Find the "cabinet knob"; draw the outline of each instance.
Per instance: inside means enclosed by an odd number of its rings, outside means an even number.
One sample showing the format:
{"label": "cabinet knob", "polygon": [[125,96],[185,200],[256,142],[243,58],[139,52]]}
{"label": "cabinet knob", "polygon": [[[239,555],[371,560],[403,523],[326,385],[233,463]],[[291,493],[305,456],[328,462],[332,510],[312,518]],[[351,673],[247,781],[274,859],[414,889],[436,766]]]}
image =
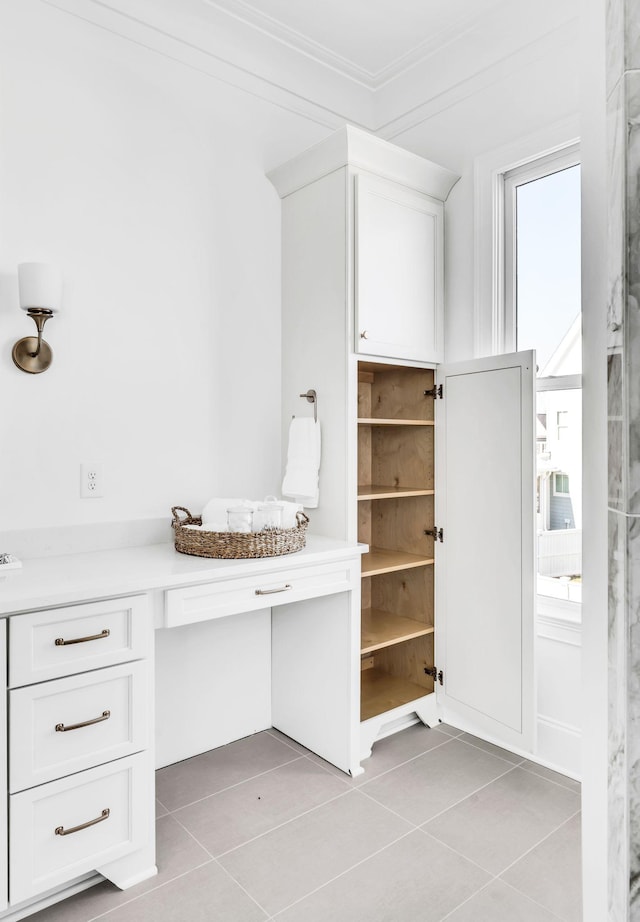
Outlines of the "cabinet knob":
{"label": "cabinet knob", "polygon": [[368,337],[368,332],[369,331],[365,330],[360,333],[360,338],[364,340],[366,340]]}

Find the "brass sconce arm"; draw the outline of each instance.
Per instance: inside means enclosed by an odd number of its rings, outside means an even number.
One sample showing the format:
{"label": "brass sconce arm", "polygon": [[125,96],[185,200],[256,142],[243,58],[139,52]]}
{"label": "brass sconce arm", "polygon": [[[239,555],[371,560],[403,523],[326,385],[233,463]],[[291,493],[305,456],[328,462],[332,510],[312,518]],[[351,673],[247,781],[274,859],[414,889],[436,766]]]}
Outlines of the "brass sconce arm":
{"label": "brass sconce arm", "polygon": [[52,362],[52,351],[50,347],[42,337],[44,325],[53,315],[53,311],[45,308],[29,308],[26,313],[33,319],[37,329],[37,337],[31,336],[22,338],[13,346],[12,355],[15,366],[28,373],[35,374],[45,371]]}
{"label": "brass sconce arm", "polygon": [[34,358],[40,354],[43,341],[42,338],[42,334],[46,321],[52,317],[53,313],[51,310],[38,308],[32,308],[28,310],[28,315],[34,320],[38,332],[37,345],[36,350],[30,356]]}

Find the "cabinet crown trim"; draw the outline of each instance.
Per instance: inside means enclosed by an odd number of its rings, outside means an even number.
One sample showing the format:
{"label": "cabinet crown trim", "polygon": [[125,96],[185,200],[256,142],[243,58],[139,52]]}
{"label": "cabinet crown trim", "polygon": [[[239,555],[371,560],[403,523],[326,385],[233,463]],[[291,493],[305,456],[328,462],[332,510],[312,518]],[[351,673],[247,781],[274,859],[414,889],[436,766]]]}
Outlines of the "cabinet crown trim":
{"label": "cabinet crown trim", "polygon": [[366,170],[409,187],[444,202],[460,176],[455,173],[413,153],[355,127],[346,125],[333,133],[327,138],[266,174],[282,198],[344,166]]}

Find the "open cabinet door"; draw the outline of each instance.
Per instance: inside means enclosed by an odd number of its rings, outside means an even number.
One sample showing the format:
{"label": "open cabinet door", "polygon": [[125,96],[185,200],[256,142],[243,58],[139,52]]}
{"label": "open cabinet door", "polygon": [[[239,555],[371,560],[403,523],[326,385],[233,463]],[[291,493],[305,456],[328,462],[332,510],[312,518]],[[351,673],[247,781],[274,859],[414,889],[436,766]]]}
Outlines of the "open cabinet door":
{"label": "open cabinet door", "polygon": [[534,614],[535,440],[534,409],[535,352],[526,352],[489,357],[439,368],[438,383],[443,385],[443,399],[437,401],[436,430],[436,524],[443,529],[443,541],[436,550],[436,664],[443,673],[443,685],[438,687],[439,714],[444,721],[507,747],[529,752],[533,750],[535,721]]}

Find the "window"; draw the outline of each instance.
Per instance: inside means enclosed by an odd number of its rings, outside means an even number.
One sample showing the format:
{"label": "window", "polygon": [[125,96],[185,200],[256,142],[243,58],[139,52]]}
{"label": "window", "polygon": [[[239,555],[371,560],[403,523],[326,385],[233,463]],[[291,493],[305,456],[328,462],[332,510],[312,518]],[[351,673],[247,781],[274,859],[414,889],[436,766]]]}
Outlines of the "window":
{"label": "window", "polygon": [[582,503],[581,406],[580,179],[577,148],[573,147],[530,162],[504,174],[504,351],[528,349],[536,350],[537,376],[537,497],[537,594],[580,602],[582,555],[581,508]]}
{"label": "window", "polygon": [[557,411],[556,415],[557,425],[557,439],[559,440],[568,438],[567,437],[569,426],[569,415],[568,411]]}
{"label": "window", "polygon": [[578,148],[574,147],[537,159],[504,174],[504,315],[505,351],[535,348],[540,373],[553,358],[553,369],[546,374],[581,374],[581,342],[574,340],[567,342],[565,338],[573,323],[579,322],[581,308],[580,267],[581,232],[580,227],[580,170]]}

